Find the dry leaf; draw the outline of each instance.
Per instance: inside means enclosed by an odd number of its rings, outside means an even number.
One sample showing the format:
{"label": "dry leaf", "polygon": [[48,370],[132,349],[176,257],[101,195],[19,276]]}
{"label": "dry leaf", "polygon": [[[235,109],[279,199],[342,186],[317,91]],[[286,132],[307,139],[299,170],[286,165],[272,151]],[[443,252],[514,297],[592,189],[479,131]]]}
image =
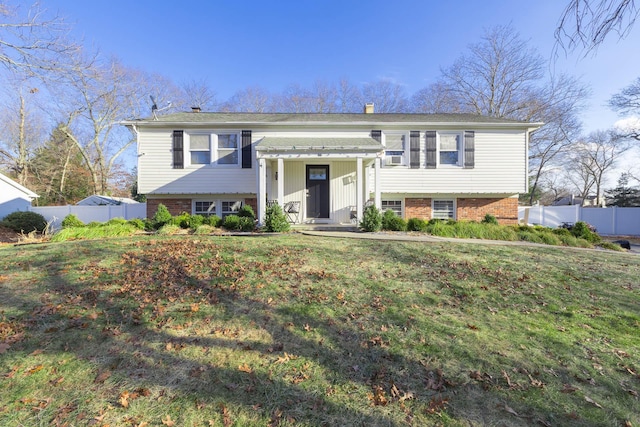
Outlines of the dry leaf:
{"label": "dry leaf", "polygon": [[564,383],[563,388],[560,392],[565,393],[572,393],[578,390],[578,388],[574,387],[569,384],[565,384]]}
{"label": "dry leaf", "polygon": [[127,408],[129,407],[129,393],[128,391],[124,391],[120,394],[119,398],[119,402],[122,407]]}
{"label": "dry leaf", "polygon": [[0,343],[0,354],[2,354],[6,352],[10,347],[11,346],[5,343]]}
{"label": "dry leaf", "polygon": [[253,372],[252,368],[247,364],[245,363],[241,365],[239,365],[238,370],[242,372],[251,373]]}
{"label": "dry leaf", "polygon": [[509,413],[517,417],[520,417],[520,415],[515,411],[507,405],[505,403],[504,408],[508,413]]}
{"label": "dry leaf", "polygon": [[109,370],[106,370],[99,373],[94,380],[94,383],[104,383],[112,374],[113,373]]}
{"label": "dry leaf", "polygon": [[591,397],[585,396],[585,400],[589,403],[599,408],[602,408],[602,406],[590,398]]}
{"label": "dry leaf", "polygon": [[172,427],[175,426],[175,421],[172,420],[170,416],[171,415],[167,415],[165,419],[162,420],[162,424],[168,426],[168,427]]}

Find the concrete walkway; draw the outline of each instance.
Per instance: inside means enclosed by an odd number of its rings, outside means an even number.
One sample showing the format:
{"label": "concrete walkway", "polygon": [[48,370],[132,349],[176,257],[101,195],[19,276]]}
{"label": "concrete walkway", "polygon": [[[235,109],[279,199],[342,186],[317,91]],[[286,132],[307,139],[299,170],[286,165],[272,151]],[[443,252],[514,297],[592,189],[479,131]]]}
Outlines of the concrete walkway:
{"label": "concrete walkway", "polygon": [[[297,230],[298,233],[305,235],[324,237],[352,239],[361,239],[390,241],[413,242],[426,242],[439,243],[446,242],[512,246],[529,246],[545,248],[554,248],[566,250],[568,249],[573,250],[601,251],[604,249],[598,249],[582,248],[563,246],[554,246],[543,244],[521,241],[508,241],[477,239],[448,238],[422,234],[398,233],[387,233],[383,232],[371,233],[347,231],[327,231],[305,230]],[[608,251],[611,253],[616,253],[621,254],[626,253],[640,255],[640,245],[632,245],[630,252],[620,252]]]}

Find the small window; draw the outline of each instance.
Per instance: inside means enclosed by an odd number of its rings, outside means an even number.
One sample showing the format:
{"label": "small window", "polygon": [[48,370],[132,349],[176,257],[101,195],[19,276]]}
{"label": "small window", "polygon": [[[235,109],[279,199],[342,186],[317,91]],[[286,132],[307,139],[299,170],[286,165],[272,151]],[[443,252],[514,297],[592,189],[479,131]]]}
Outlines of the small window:
{"label": "small window", "polygon": [[400,217],[402,217],[402,201],[400,200],[382,200],[381,203],[381,207],[383,212],[386,212],[387,210],[391,210],[395,213]]}
{"label": "small window", "polygon": [[217,134],[217,163],[227,165],[238,165],[238,134]]}
{"label": "small window", "polygon": [[440,133],[439,154],[439,163],[442,165],[460,165],[460,157],[462,142],[461,144],[462,138],[460,133]]}
{"label": "small window", "polygon": [[229,215],[235,215],[239,211],[242,206],[242,201],[222,201],[221,204],[221,218],[224,218]]}
{"label": "small window", "polygon": [[432,205],[432,218],[437,219],[455,219],[455,207],[454,200],[433,200]]}
{"label": "small window", "polygon": [[320,168],[314,168],[310,167],[308,173],[308,179],[311,180],[323,181],[327,180],[327,168],[324,167]]}
{"label": "small window", "polygon": [[403,133],[385,133],[385,165],[404,165],[406,135]]}
{"label": "small window", "polygon": [[194,201],[194,214],[200,214],[198,215],[208,216],[215,215],[217,211],[216,210],[216,201]]}
{"label": "small window", "polygon": [[190,148],[191,164],[209,164],[211,161],[210,140],[210,136],[206,134],[192,134],[189,139],[190,143]]}

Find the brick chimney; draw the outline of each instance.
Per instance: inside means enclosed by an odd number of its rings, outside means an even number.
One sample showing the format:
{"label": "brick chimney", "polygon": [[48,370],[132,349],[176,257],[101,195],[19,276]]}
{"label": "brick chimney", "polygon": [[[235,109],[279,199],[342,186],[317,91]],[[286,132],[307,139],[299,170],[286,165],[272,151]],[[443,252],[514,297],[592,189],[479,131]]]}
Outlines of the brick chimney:
{"label": "brick chimney", "polygon": [[364,114],[373,114],[374,112],[374,103],[366,103],[364,107]]}
{"label": "brick chimney", "polygon": [[195,113],[197,113],[201,112],[201,108],[196,106],[197,107],[190,107],[192,108],[192,112]]}

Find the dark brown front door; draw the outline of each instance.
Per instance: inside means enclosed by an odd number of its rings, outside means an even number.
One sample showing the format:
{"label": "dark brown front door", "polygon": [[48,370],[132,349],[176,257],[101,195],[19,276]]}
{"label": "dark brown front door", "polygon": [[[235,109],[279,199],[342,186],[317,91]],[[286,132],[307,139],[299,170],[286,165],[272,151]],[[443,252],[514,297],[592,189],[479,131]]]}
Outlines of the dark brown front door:
{"label": "dark brown front door", "polygon": [[329,218],[329,207],[330,203],[329,190],[329,165],[306,165],[306,186],[307,190],[306,211],[306,218]]}

